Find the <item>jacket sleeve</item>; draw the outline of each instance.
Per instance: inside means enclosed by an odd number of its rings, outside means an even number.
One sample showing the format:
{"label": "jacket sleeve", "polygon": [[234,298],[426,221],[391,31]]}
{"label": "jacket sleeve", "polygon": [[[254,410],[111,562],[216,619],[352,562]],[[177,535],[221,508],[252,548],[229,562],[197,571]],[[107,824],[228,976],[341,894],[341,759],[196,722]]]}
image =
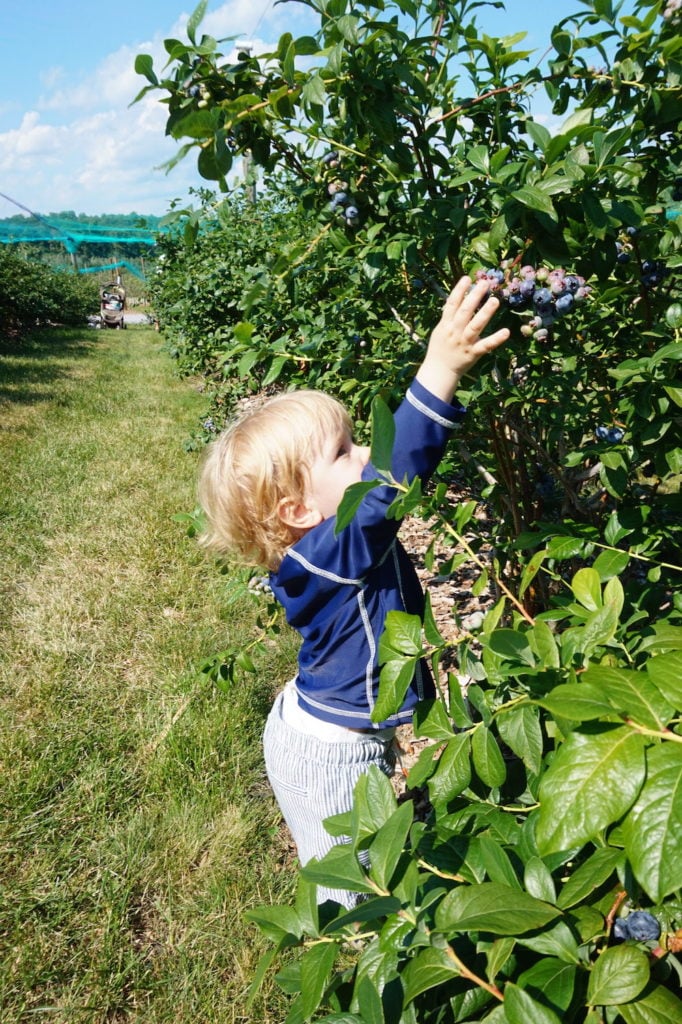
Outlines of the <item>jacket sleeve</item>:
{"label": "jacket sleeve", "polygon": [[[330,580],[345,581],[361,580],[368,571],[379,564],[388,554],[400,526],[400,521],[386,518],[386,511],[396,496],[396,488],[383,483],[366,494],[350,524],[334,537],[335,519],[326,520],[303,537],[289,553],[290,557],[318,575],[329,574]],[[412,480],[418,475],[425,483],[438,466],[451,433],[465,415],[465,409],[459,404],[448,404],[434,396],[415,379],[395,415],[395,437],[392,458],[392,474],[397,481]],[[380,475],[370,463],[363,472],[363,480],[377,479]]]}

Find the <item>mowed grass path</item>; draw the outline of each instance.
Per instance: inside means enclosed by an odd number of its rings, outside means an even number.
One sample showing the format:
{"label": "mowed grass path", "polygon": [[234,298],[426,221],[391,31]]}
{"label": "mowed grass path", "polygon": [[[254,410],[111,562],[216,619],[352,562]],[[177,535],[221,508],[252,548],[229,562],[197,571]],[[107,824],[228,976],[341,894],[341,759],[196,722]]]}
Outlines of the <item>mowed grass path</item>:
{"label": "mowed grass path", "polygon": [[222,575],[172,516],[193,509],[198,455],[182,448],[206,404],[191,382],[179,380],[154,331],[132,326],[124,332],[46,332],[19,347],[0,342],[0,1015],[3,1024],[43,1020],[65,1024],[133,1021],[184,1024],[282,1020],[285,1014],[278,992],[270,985],[247,1012],[245,996],[262,947],[255,930],[241,919],[244,909],[288,897],[294,884],[278,816],[262,769],[260,732],[273,692],[293,665],[295,644],[289,636],[260,659],[261,672],[225,696],[198,675],[201,659],[253,635],[262,604],[246,592],[244,572]]}

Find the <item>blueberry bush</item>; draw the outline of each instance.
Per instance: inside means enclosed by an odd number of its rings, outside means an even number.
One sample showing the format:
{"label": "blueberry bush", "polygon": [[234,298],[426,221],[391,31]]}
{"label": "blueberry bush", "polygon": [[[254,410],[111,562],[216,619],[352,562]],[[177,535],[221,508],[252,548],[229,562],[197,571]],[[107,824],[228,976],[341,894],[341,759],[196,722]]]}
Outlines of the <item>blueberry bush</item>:
{"label": "blueberry bush", "polygon": [[0,246],[0,328],[5,336],[19,336],[38,326],[53,324],[72,326],[85,324],[88,315],[99,308],[99,297],[96,284],[69,271],[56,270],[40,262],[26,258],[8,245]]}
{"label": "blueberry bush", "polygon": [[[222,192],[179,214],[186,231],[168,243],[155,285],[157,309],[183,362],[206,373],[217,401],[207,431],[219,426],[237,396],[265,388],[306,384],[327,389],[347,400],[359,425],[371,422],[373,461],[386,474],[392,431],[391,409],[413,373],[444,296],[462,272],[488,279],[513,337],[462,390],[471,414],[430,493],[397,480],[396,512],[421,512],[460,552],[438,570],[453,574],[466,559],[477,567],[476,591],[490,586],[494,602],[479,626],[446,641],[433,616],[389,615],[381,645],[380,719],[399,705],[417,658],[426,654],[447,684],[437,700],[419,706],[413,727],[429,743],[408,776],[408,790],[428,793],[428,813],[411,799],[397,801],[388,779],[371,773],[358,783],[353,811],[327,825],[347,841],[299,871],[296,905],[259,908],[248,915],[273,943],[253,986],[279,961],[278,981],[292,997],[287,1022],[454,1022],[671,1024],[682,1016],[682,728],[682,601],[680,593],[681,347],[682,13],[677,2],[587,0],[555,26],[545,59],[524,49],[523,33],[494,39],[476,27],[477,2],[306,0],[320,27],[309,37],[282,36],[272,53],[255,55],[199,33],[205,3],[188,20],[188,41],[167,40],[168,64],[158,76],[150,56],[137,57],[137,70],[168,104],[168,131]],[[455,467],[481,479],[477,496],[492,510],[492,533],[481,537],[474,499],[452,504],[446,480]],[[233,161],[246,154],[269,186],[256,202],[228,190]],[[366,897],[353,912],[315,904],[315,885],[355,888]],[[552,130],[532,114],[542,94],[552,106]],[[358,495],[351,490],[339,514],[339,529],[352,514]]]}

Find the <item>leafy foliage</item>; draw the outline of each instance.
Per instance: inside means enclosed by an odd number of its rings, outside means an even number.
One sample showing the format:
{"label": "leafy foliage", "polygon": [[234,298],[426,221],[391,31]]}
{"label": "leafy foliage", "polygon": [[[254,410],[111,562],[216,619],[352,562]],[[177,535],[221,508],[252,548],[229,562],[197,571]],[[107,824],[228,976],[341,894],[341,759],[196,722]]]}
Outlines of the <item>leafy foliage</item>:
{"label": "leafy foliage", "polygon": [[96,284],[70,272],[53,270],[41,263],[25,259],[6,246],[0,246],[0,320],[6,334],[22,333],[36,326],[52,323],[64,325],[84,324],[89,313],[98,308],[99,300]]}
{"label": "leafy foliage", "polygon": [[[588,287],[580,303],[553,301],[551,324],[524,333],[528,313],[507,301],[498,313],[514,336],[463,390],[472,412],[458,451],[484,479],[483,497],[496,512],[493,559],[483,560],[472,502],[450,508],[441,484],[425,502],[426,510],[480,569],[479,588],[492,581],[500,596],[475,634],[463,633],[453,651],[432,620],[390,614],[382,642],[381,717],[400,705],[416,658],[428,654],[437,670],[454,656],[447,697],[419,706],[414,729],[432,741],[410,773],[409,786],[428,789],[430,816],[417,821],[412,801],[397,804],[389,783],[376,772],[359,781],[352,813],[328,823],[333,834],[351,839],[301,871],[296,906],[256,909],[251,918],[274,943],[274,955],[298,947],[278,977],[293,999],[287,1020],[438,1022],[670,1022],[679,1016],[682,841],[680,518],[680,230],[679,207],[682,46],[677,8],[640,0],[628,16],[610,0],[593,0],[555,26],[547,66],[532,63],[521,34],[496,40],[478,31],[473,2],[308,0],[321,19],[316,37],[283,36],[273,53],[224,58],[218,41],[198,34],[205,3],[190,18],[187,43],[168,39],[169,66],[160,79],[147,55],[138,58],[137,69],[168,103],[168,132],[183,143],[178,158],[196,149],[200,172],[224,189],[235,158],[246,153],[267,174],[271,192],[259,202],[202,200],[204,209],[184,212],[185,236],[176,238],[157,284],[157,303],[184,364],[212,375],[220,410],[242,391],[292,383],[323,387],[346,398],[361,424],[374,406],[372,451],[379,464],[391,443],[388,410],[413,372],[442,299],[461,273],[482,271],[512,291],[528,266],[550,284],[580,277]],[[353,912],[315,906],[317,882],[367,894]],[[616,923],[636,912],[650,913],[662,928],[658,939],[641,940]],[[532,116],[533,95],[544,88],[558,124],[552,132]],[[425,501],[419,488],[400,485],[396,516]],[[339,511],[341,521],[352,515],[360,493],[353,492]]]}

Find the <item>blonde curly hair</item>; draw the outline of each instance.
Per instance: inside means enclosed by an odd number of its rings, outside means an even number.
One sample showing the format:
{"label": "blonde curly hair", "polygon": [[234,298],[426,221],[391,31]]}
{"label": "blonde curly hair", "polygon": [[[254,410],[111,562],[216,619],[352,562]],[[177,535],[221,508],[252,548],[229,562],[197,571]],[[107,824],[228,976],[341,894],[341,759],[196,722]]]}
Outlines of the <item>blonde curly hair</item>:
{"label": "blonde curly hair", "polygon": [[280,394],[268,399],[226,428],[209,446],[201,468],[199,480],[199,501],[206,516],[206,528],[199,541],[220,556],[236,556],[245,563],[273,570],[278,567],[287,548],[297,539],[297,534],[279,517],[278,506],[283,498],[303,500],[309,485],[309,470],[327,438],[340,431],[352,432],[351,418],[344,406],[329,395],[313,390],[300,390]]}

